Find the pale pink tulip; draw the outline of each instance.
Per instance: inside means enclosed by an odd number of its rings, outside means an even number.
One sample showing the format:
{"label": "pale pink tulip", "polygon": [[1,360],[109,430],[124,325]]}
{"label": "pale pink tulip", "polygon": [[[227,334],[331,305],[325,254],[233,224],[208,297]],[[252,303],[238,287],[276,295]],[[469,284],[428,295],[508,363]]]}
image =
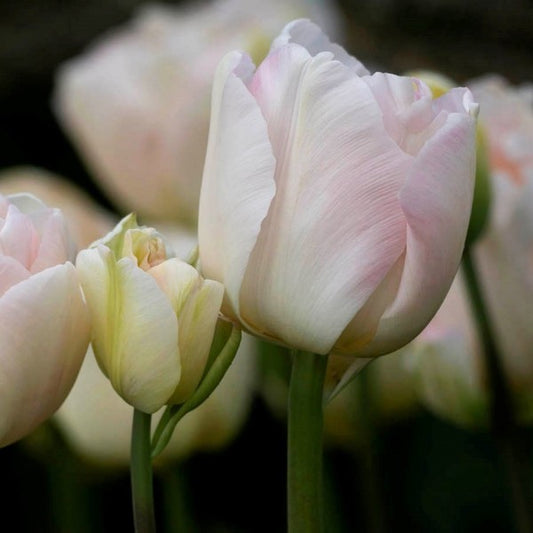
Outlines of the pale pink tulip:
{"label": "pale pink tulip", "polygon": [[378,73],[371,76],[362,64],[328,40],[316,25],[300,19],[286,26],[256,71],[247,55],[236,51],[225,56],[218,67],[213,88],[211,126],[200,201],[199,230],[200,263],[206,276],[223,282],[227,290],[223,309],[251,332],[284,345],[323,354],[331,352],[371,357],[396,350],[417,335],[436,312],[451,284],[461,258],[473,195],[477,105],[467,89],[455,89],[434,101],[429,87],[414,78]]}
{"label": "pale pink tulip", "polygon": [[[530,89],[512,87],[502,79],[492,76],[474,80],[469,84],[480,106],[479,123],[488,142],[492,190],[492,200],[490,218],[486,231],[473,250],[491,323],[517,418],[522,424],[533,421],[533,239],[533,113]],[[413,361],[413,370],[418,374],[421,397],[433,411],[456,422],[470,427],[487,425],[489,418],[490,393],[480,342],[464,289],[459,279],[432,322],[413,345],[418,354]]]}
{"label": "pale pink tulip", "polygon": [[198,200],[209,125],[209,98],[214,71],[218,62],[225,53],[236,48],[245,49],[260,57],[267,53],[269,43],[286,21],[299,16],[311,16],[335,28],[336,12],[325,2],[270,0],[217,0],[206,3],[197,9],[156,5],[144,7],[127,26],[111,30],[84,54],[68,62],[59,69],[54,100],[54,106],[61,124],[72,139],[89,168],[119,209],[155,219],[179,220],[194,224],[197,218]]}
{"label": "pale pink tulip", "polygon": [[63,216],[58,209],[49,209],[36,198],[26,194],[0,197],[0,392],[0,446],[5,446],[25,436],[56,411],[67,396],[76,378],[89,342],[89,317],[71,260],[75,250],[68,236]]}

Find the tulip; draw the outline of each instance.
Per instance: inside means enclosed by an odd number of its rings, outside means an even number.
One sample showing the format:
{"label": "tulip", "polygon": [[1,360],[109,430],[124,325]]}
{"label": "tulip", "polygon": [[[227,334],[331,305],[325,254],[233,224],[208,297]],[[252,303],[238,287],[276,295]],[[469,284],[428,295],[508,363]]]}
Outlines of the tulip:
{"label": "tulip", "polygon": [[285,22],[297,16],[312,16],[321,21],[327,21],[331,28],[336,27],[336,14],[327,4],[300,0],[289,3],[277,0],[266,3],[258,0],[218,0],[196,9],[185,9],[166,6],[151,6],[142,10],[132,22],[105,35],[84,54],[62,65],[57,76],[54,104],[56,115],[90,170],[118,209],[137,212],[141,216],[156,220],[167,220],[196,223],[202,169],[205,156],[209,119],[209,97],[214,70],[219,60],[227,51],[237,48],[250,50],[260,57],[265,53],[269,42]]}
{"label": "tulip", "polygon": [[6,446],[29,434],[54,413],[66,398],[75,381],[89,342],[90,322],[73,264],[69,261],[75,251],[62,215],[58,209],[49,209],[36,197],[26,194],[0,196],[0,317],[0,337],[2,344],[0,359],[0,379],[2,394],[0,421],[0,446]]}
{"label": "tulip", "polygon": [[257,70],[247,55],[238,51],[227,54],[217,68],[212,95],[212,114],[199,211],[199,253],[203,274],[226,285],[223,311],[250,332],[271,341],[300,350],[321,354],[334,353],[369,357],[395,351],[419,333],[435,313],[449,289],[460,262],[471,209],[475,166],[475,136],[477,107],[468,89],[456,88],[434,101],[429,87],[415,78],[379,73],[370,75],[363,65],[337,45],[331,43],[316,25],[299,19],[286,26]]}
{"label": "tulip", "polygon": [[182,403],[191,396],[200,380],[206,365],[223,294],[223,286],[217,282],[202,279],[195,268],[177,258],[170,257],[162,237],[154,229],[137,226],[134,216],[130,215],[122,220],[113,231],[90,248],[79,253],[76,264],[93,322],[92,333],[92,346],[100,367],[120,396],[139,411],[152,414],[165,404]]}
{"label": "tulip", "polygon": [[[511,86],[501,78],[488,77],[471,81],[469,85],[480,104],[479,122],[486,135],[492,193],[491,213],[487,230],[472,250],[479,273],[482,291],[516,420],[524,425],[533,422],[533,371],[532,360],[533,332],[531,325],[533,294],[533,281],[531,257],[533,246],[533,218],[531,208],[533,201],[533,114],[531,107],[531,95],[524,89]],[[435,413],[465,427],[474,428],[487,427],[490,419],[490,390],[479,336],[474,327],[474,320],[459,278],[440,310],[423,334],[414,342],[413,371],[418,377],[420,398]]]}

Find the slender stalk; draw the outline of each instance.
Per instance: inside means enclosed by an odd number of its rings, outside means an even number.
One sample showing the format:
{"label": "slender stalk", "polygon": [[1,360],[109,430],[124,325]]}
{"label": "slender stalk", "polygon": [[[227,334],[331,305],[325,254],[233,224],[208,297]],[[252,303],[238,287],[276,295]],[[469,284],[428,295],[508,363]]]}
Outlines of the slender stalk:
{"label": "slender stalk", "polygon": [[354,387],[359,400],[357,414],[360,419],[361,444],[360,451],[362,484],[367,522],[367,530],[371,533],[385,533],[386,527],[385,507],[383,503],[383,499],[378,451],[378,434],[376,426],[376,407],[371,388],[371,376],[368,371],[370,367],[366,367],[359,377],[359,387]]}
{"label": "slender stalk", "polygon": [[161,477],[164,515],[165,521],[165,530],[174,533],[193,533],[197,530],[189,501],[189,493],[184,473],[179,464],[173,464],[162,473]]}
{"label": "slender stalk", "polygon": [[130,463],[133,507],[134,523],[136,533],[155,533],[155,521],[153,495],[153,488],[150,435],[151,415],[135,409],[133,419],[131,445],[131,465]]}
{"label": "slender stalk", "polygon": [[514,414],[512,400],[496,344],[476,270],[474,261],[469,248],[464,252],[462,265],[467,289],[482,343],[491,395],[491,424],[494,437],[500,451],[510,486],[517,528],[520,533],[533,533],[533,520],[530,507],[531,503],[529,481],[527,477],[529,470]]}
{"label": "slender stalk", "polygon": [[323,455],[322,444],[323,422],[323,387],[328,356],[318,355],[308,352],[292,351],[293,358],[289,392],[288,419],[288,447],[287,480],[288,512],[288,533],[323,533],[323,492],[322,482]]}

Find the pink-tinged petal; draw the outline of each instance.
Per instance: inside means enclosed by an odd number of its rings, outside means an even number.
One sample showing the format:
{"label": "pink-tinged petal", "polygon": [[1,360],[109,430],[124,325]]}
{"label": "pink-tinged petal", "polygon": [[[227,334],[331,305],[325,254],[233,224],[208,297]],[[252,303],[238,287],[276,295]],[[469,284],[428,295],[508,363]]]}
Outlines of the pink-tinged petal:
{"label": "pink-tinged petal", "polygon": [[275,191],[274,175],[275,161],[270,144],[265,120],[257,104],[243,81],[251,75],[253,67],[248,57],[235,52],[225,56],[218,68],[214,82],[212,102],[212,115],[200,203],[199,228],[199,246],[201,267],[206,277],[225,283],[228,300],[236,314],[239,310],[238,294],[250,254]]}
{"label": "pink-tinged petal", "polygon": [[138,409],[149,413],[154,412],[166,403],[180,379],[180,364],[178,352],[178,326],[176,317],[168,299],[151,276],[136,266],[132,259],[124,258],[116,262],[112,253],[108,248],[101,245],[96,248],[80,251],[76,264],[93,323],[92,345],[99,364],[117,392],[129,403]]}
{"label": "pink-tinged petal", "polygon": [[306,19],[299,19],[291,22],[285,26],[280,34],[273,42],[271,48],[271,53],[287,44],[292,43],[297,44],[302,46],[313,56],[325,51],[333,53],[335,59],[341,62],[349,68],[358,76],[364,76],[370,74],[363,64],[354,57],[347,53],[340,45],[331,42],[318,25],[315,24]]}
{"label": "pink-tinged petal", "polygon": [[0,424],[0,445],[6,445],[26,435],[54,413],[64,400],[74,383],[88,346],[90,331],[90,322],[78,283],[74,267],[68,263],[45,270],[14,286],[0,298],[0,388],[2,392]]}
{"label": "pink-tinged petal", "polygon": [[[350,321],[376,289],[403,252],[405,245],[405,220],[397,195],[414,160],[392,141],[383,125],[381,110],[367,84],[327,53],[312,57],[299,45],[287,45],[273,53],[262,63],[250,85],[266,118],[276,161],[276,194],[250,259],[241,293],[241,315],[251,329],[267,336],[276,337],[287,344],[298,348],[327,353]],[[294,110],[287,117],[287,109]]]}
{"label": "pink-tinged petal", "polygon": [[2,194],[1,196],[0,194],[0,228],[3,224],[3,220],[5,217],[7,213],[10,204],[7,198],[7,197]]}
{"label": "pink-tinged petal", "polygon": [[405,263],[405,254],[402,254],[383,280],[363,306],[355,315],[335,344],[332,351],[336,354],[343,354],[350,355],[357,354],[359,350],[374,338],[381,318],[396,296],[402,275]]}
{"label": "pink-tinged petal", "polygon": [[49,208],[38,198],[32,194],[28,193],[16,193],[8,196],[9,203],[14,205],[22,212],[26,214],[30,215],[41,212]]}
{"label": "pink-tinged petal", "polygon": [[423,144],[444,122],[445,117],[438,117],[438,110],[435,110],[431,90],[418,79],[393,75],[385,73],[377,73],[365,79],[375,96],[383,112],[383,120],[387,131],[401,149],[415,157]]}
{"label": "pink-tinged petal", "polygon": [[[29,269],[38,253],[39,239],[39,235],[33,224],[32,220],[28,215],[21,213],[17,207],[11,205],[8,210],[3,227],[0,232],[0,248],[3,254],[13,257],[17,261],[26,268]],[[57,260],[54,264],[58,264]]]}
{"label": "pink-tinged petal", "polygon": [[468,114],[450,113],[443,127],[424,145],[418,156],[400,196],[407,223],[407,244],[404,270],[396,298],[384,314],[374,340],[361,351],[361,355],[387,353],[403,345],[419,333],[436,312],[447,292],[457,271],[462,254],[470,212],[473,194],[475,163],[475,119]]}
{"label": "pink-tinged petal", "polygon": [[30,276],[30,273],[21,263],[9,256],[0,255],[0,296],[4,294],[10,287],[26,279]]}
{"label": "pink-tinged petal", "polygon": [[75,258],[74,248],[74,244],[69,238],[66,227],[66,222],[62,214],[57,208],[49,211],[40,221],[40,242],[37,253],[31,268],[32,273],[38,272],[52,265],[65,262]]}
{"label": "pink-tinged petal", "polygon": [[467,112],[472,116],[477,116],[479,111],[479,104],[475,102],[472,93],[464,88],[457,87],[450,90],[438,98],[434,100],[433,105],[436,113],[443,111],[447,113],[462,113]]}

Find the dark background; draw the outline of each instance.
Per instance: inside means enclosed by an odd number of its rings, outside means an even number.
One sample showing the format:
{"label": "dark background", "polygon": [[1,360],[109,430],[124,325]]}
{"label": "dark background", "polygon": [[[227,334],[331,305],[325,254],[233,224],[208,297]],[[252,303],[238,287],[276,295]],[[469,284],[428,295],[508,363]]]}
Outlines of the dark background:
{"label": "dark background", "polygon": [[[417,416],[384,429],[378,434],[373,447],[382,495],[381,522],[369,519],[367,485],[362,485],[367,457],[339,450],[326,451],[326,470],[330,488],[329,530],[379,533],[400,530],[424,533],[514,532],[509,491],[493,441],[488,434],[466,432],[422,412]],[[533,11],[530,2],[514,0],[505,1],[383,0],[341,1],[337,4],[343,13],[347,31],[344,46],[362,61],[393,73],[423,68],[441,71],[459,83],[489,72],[498,72],[514,83],[533,80]],[[111,206],[88,174],[54,119],[49,106],[55,69],[61,62],[81,52],[90,41],[105,30],[127,20],[140,2],[129,0],[99,2],[46,0],[11,2],[0,0],[0,169],[14,165],[29,164],[51,170],[79,184],[104,206]],[[285,427],[272,416],[258,395],[246,428],[232,446],[218,453],[198,455],[155,479],[156,497],[162,502],[165,494],[175,494],[174,508],[180,484],[195,524],[167,525],[174,519],[164,516],[161,503],[157,509],[161,531],[240,532],[272,532],[284,530]],[[16,520],[10,531],[63,532],[132,531],[128,473],[109,475],[85,467],[50,426],[32,454],[20,443],[1,450],[3,520]],[[530,431],[523,436],[529,450],[533,449]]]}

